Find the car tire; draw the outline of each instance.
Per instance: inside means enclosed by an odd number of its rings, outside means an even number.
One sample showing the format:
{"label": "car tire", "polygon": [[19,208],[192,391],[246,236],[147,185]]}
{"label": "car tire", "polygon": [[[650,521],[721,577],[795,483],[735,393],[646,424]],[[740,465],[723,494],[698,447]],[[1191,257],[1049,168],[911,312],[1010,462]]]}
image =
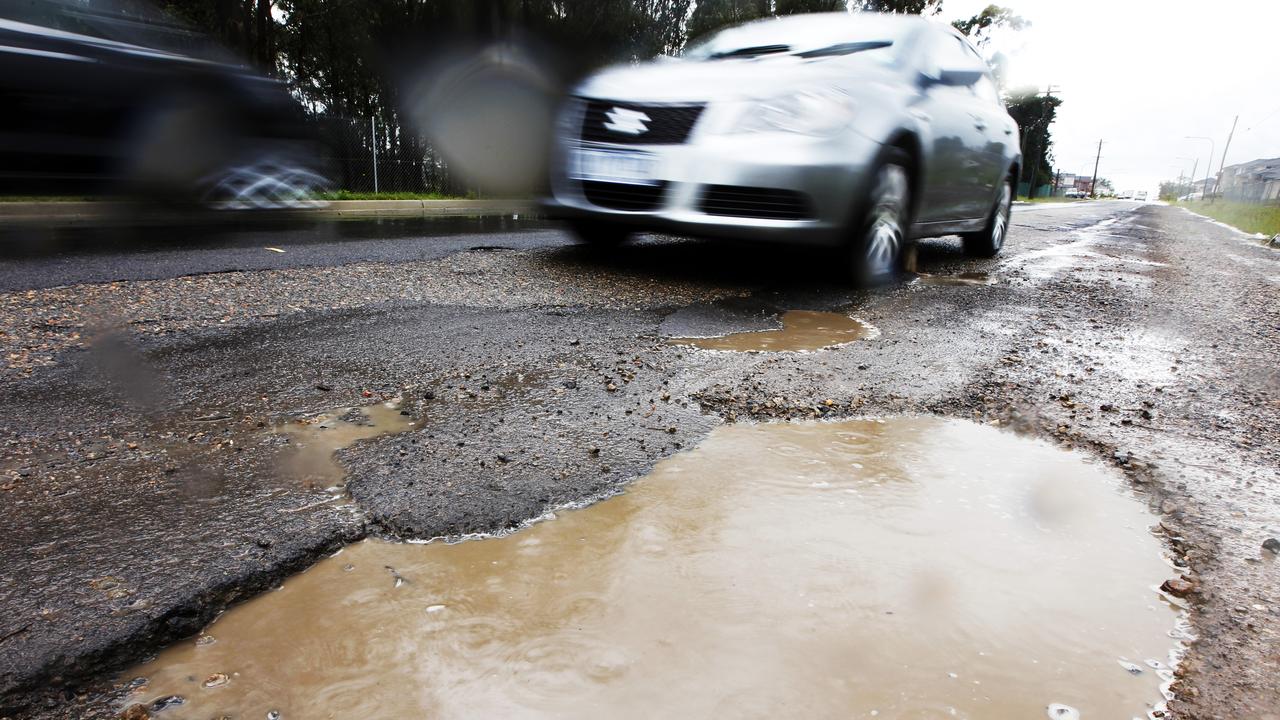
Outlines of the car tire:
{"label": "car tire", "polygon": [[570,232],[578,242],[598,247],[613,247],[621,244],[629,239],[633,233],[625,227],[611,223],[594,220],[579,220],[568,221]]}
{"label": "car tire", "polygon": [[962,236],[965,253],[977,257],[992,257],[999,253],[1002,248],[1007,235],[1012,201],[1012,178],[1007,178],[997,194],[996,199],[983,230],[975,233],[970,233]]}
{"label": "car tire", "polygon": [[882,285],[896,279],[904,268],[904,264],[912,255],[908,233],[910,217],[912,187],[909,156],[901,150],[892,149],[881,158],[872,174],[859,214],[855,232],[847,247],[847,266],[854,282],[863,287]]}

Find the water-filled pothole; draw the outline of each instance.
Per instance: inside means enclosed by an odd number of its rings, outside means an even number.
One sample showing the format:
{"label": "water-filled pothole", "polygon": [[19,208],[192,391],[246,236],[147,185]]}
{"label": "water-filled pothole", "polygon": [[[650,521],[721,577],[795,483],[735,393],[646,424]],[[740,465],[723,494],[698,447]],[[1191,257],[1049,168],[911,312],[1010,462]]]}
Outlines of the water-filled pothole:
{"label": "water-filled pothole", "polygon": [[182,642],[130,672],[150,679],[129,703],[176,695],[187,701],[165,711],[166,717],[394,717],[906,717],[1035,718],[1070,707],[1086,718],[1134,717],[1157,705],[1167,678],[1174,610],[1155,589],[1169,571],[1147,526],[1154,520],[1110,473],[1080,456],[980,425],[928,417],[836,422],[723,426],[694,450],[669,457],[620,495],[496,538],[420,545],[371,541],[355,544],[267,594],[227,612],[195,640]]}
{"label": "water-filled pothole", "polygon": [[948,275],[938,275],[926,273],[918,273],[918,282],[925,285],[946,286],[979,286],[995,284],[995,279],[985,272],[962,272]]}
{"label": "water-filled pothole", "polygon": [[671,343],[712,350],[774,352],[818,350],[877,336],[879,331],[868,323],[841,313],[792,310],[781,315],[782,327],[777,329],[734,333],[717,337],[701,338],[671,338]]}
{"label": "water-filled pothole", "polygon": [[290,437],[290,444],[280,452],[276,465],[277,474],[289,480],[316,487],[331,487],[341,485],[346,473],[333,455],[336,451],[350,446],[360,440],[409,431],[417,426],[415,420],[402,409],[402,401],[398,398],[387,402],[366,406],[344,407],[318,415],[288,419],[274,424],[272,431]]}

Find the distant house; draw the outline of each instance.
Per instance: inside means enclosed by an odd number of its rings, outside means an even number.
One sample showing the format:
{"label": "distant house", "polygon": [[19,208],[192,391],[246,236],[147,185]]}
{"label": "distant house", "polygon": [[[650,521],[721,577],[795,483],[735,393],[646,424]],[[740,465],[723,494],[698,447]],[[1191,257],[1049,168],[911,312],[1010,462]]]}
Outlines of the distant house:
{"label": "distant house", "polygon": [[1225,199],[1255,203],[1280,203],[1280,158],[1256,160],[1226,167],[1221,172],[1218,183],[1218,190]]}
{"label": "distant house", "polygon": [[1060,195],[1068,191],[1076,190],[1088,193],[1092,191],[1092,177],[1079,175],[1068,173],[1061,173],[1058,177],[1055,192]]}

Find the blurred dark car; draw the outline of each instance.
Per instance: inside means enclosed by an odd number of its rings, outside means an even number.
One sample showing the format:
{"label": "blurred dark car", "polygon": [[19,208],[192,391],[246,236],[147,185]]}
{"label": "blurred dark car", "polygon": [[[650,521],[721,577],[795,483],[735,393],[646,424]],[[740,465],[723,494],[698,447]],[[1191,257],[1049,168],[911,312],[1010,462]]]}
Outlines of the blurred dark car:
{"label": "blurred dark car", "polygon": [[75,0],[0,0],[0,195],[116,194],[234,208],[288,207],[306,202],[325,185],[301,108],[282,85],[231,61],[204,36],[180,26],[149,6],[130,3]]}

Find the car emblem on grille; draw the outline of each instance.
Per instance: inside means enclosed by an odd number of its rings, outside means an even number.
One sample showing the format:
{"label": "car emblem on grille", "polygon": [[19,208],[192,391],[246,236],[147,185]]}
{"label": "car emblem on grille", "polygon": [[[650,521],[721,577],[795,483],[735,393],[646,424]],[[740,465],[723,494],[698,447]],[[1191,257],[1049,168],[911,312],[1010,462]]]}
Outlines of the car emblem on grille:
{"label": "car emblem on grille", "polygon": [[602,125],[607,129],[616,132],[631,135],[641,135],[649,130],[646,123],[652,121],[650,117],[643,112],[615,107],[604,114],[609,120]]}

